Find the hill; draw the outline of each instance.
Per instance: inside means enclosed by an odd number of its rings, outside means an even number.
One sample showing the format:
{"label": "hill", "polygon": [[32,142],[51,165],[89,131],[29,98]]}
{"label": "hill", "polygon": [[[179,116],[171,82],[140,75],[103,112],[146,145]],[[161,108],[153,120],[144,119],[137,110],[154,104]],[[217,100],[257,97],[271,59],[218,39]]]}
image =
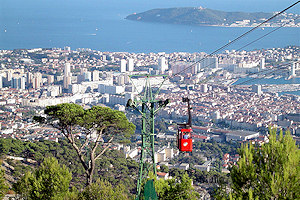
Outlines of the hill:
{"label": "hill", "polygon": [[[208,26],[254,26],[268,18],[271,17],[274,13],[254,12],[256,13],[238,12],[228,12],[199,7],[200,8],[188,7],[184,7],[182,8],[174,8],[158,9],[154,9],[140,13],[135,13],[127,16],[126,19],[131,20],[147,22],[166,23],[172,24],[176,24]],[[269,23],[265,26],[278,26],[278,23],[282,23],[282,20],[287,20],[292,18],[294,14],[290,14],[277,17],[276,20]]]}

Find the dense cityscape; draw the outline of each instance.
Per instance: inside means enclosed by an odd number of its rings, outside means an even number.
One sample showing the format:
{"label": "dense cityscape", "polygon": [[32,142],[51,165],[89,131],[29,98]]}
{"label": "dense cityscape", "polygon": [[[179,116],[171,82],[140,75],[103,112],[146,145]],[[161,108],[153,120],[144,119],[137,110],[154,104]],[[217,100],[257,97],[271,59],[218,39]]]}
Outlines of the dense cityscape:
{"label": "dense cityscape", "polygon": [[[99,51],[88,48],[73,49],[68,46],[61,48],[43,48],[0,50],[0,199],[135,199],[255,199],[290,199],[299,196],[299,165],[300,119],[300,45],[291,45],[284,47],[248,50],[226,50],[217,54],[178,52],[139,53]],[[275,23],[265,23],[263,27],[279,27],[284,23],[289,27],[299,27],[299,22],[294,20],[300,15],[283,13],[283,18]],[[262,21],[251,21],[246,19],[221,26],[242,27],[256,26]],[[185,145],[190,145],[188,150],[181,149]]]}
{"label": "dense cityscape", "polygon": [[[79,49],[72,51],[68,46],[63,49],[56,48],[52,49],[6,50],[1,50],[1,97],[2,113],[1,130],[2,136],[13,133],[16,138],[29,137],[30,129],[34,127],[34,123],[29,121],[31,115],[40,113],[44,107],[61,103],[78,103],[85,106],[91,106],[100,104],[124,111],[128,99],[132,99],[142,91],[144,84],[144,78],[130,80],[129,76],[135,74],[164,74],[171,77],[165,81],[159,98],[172,100],[164,110],[160,112],[159,116],[169,120],[176,120],[185,116],[186,109],[181,100],[181,96],[188,96],[193,102],[193,117],[195,121],[207,126],[220,121],[236,129],[243,129],[256,131],[260,128],[265,128],[272,124],[284,128],[288,128],[295,134],[299,134],[299,123],[288,116],[299,113],[299,96],[286,94],[280,96],[276,93],[276,85],[233,85],[237,80],[247,74],[256,77],[260,76],[286,79],[299,76],[299,47],[290,47],[251,51],[227,51],[212,58],[207,58],[189,68],[190,64],[205,57],[206,53],[173,53],[169,54],[163,53],[138,54],[123,52],[101,52],[88,49]],[[299,84],[289,84],[277,92],[299,90]],[[155,78],[154,85],[159,86],[164,79]],[[276,67],[283,64],[287,65],[283,70],[276,71]],[[10,116],[8,120],[3,116]],[[56,133],[53,134],[50,138],[55,137]],[[211,77],[208,81],[207,76]]]}
{"label": "dense cityscape", "polygon": [[162,0],[63,1],[54,0],[34,1],[11,0],[1,2],[0,27],[0,200],[208,200],[242,200],[299,199],[300,193],[300,48],[299,37],[300,17],[298,0],[248,0],[243,1],[203,0]]}

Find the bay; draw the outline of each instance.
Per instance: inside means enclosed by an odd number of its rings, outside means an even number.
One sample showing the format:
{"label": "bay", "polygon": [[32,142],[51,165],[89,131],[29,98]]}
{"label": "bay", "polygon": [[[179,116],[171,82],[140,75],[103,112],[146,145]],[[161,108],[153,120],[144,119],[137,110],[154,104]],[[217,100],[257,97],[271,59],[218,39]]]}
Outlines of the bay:
{"label": "bay", "polygon": [[[25,1],[17,0],[3,0],[0,15],[0,49],[35,48],[41,47],[46,48],[70,46],[72,49],[81,48],[88,48],[103,51],[146,53],[153,52],[205,52],[209,53],[250,29],[246,28],[206,27],[164,24],[148,23],[130,21],[123,19],[129,14],[159,7],[196,6],[203,5],[210,8],[217,9],[223,5],[223,9],[239,9],[243,11],[258,11],[257,8],[249,6],[248,10],[244,7],[239,7],[238,1],[233,1],[233,4],[222,4],[222,1],[215,0],[211,2],[190,0],[185,1],[173,0],[161,1],[155,0],[150,2],[142,0],[140,1],[135,0],[129,1],[116,0],[108,1],[95,1],[97,0],[85,1],[78,0],[70,1],[47,0],[41,1],[29,0]],[[290,45],[300,45],[300,28],[282,28],[264,39],[249,46],[244,50],[279,47],[284,47]],[[266,28],[257,30],[226,49],[238,49],[251,41],[272,30],[274,28]],[[278,10],[284,5],[278,1]]]}

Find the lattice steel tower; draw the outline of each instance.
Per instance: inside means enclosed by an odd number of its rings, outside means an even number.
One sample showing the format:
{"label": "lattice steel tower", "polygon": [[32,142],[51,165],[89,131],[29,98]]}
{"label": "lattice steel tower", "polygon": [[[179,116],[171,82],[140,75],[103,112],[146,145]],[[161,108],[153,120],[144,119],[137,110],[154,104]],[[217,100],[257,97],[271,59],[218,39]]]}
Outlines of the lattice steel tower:
{"label": "lattice steel tower", "polygon": [[141,195],[142,185],[147,177],[152,168],[154,174],[156,177],[156,164],[155,160],[154,137],[155,136],[154,129],[154,122],[155,116],[160,109],[165,106],[169,103],[168,99],[164,101],[160,100],[156,100],[156,98],[164,81],[161,84],[157,91],[153,95],[153,93],[149,78],[154,77],[161,76],[165,78],[168,76],[160,75],[133,75],[129,78],[140,77],[145,77],[145,86],[143,92],[140,93],[140,99],[129,99],[127,103],[127,107],[135,108],[142,116],[142,123],[141,138],[142,142],[141,149],[141,155],[139,165],[139,172],[137,184],[137,188],[136,193],[137,191],[136,199],[140,199]]}

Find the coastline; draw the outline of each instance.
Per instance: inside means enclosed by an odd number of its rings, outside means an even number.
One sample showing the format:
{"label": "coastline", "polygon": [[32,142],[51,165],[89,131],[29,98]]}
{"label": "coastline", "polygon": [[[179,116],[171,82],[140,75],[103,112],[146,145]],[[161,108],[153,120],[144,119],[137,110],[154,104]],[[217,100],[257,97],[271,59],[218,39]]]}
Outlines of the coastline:
{"label": "coastline", "polygon": [[[165,24],[176,25],[188,25],[198,27],[217,27],[234,28],[253,28],[257,26],[258,25],[246,25],[242,26],[234,25],[219,25],[201,24],[192,24],[174,23],[168,23],[153,21],[146,21],[135,19],[137,20],[132,19],[128,19],[127,17],[123,19],[136,22],[149,23]],[[272,25],[269,26],[263,25],[258,27],[263,28],[276,28],[281,27],[280,25],[276,26]],[[300,26],[296,26],[286,25],[285,28],[300,28]]]}

